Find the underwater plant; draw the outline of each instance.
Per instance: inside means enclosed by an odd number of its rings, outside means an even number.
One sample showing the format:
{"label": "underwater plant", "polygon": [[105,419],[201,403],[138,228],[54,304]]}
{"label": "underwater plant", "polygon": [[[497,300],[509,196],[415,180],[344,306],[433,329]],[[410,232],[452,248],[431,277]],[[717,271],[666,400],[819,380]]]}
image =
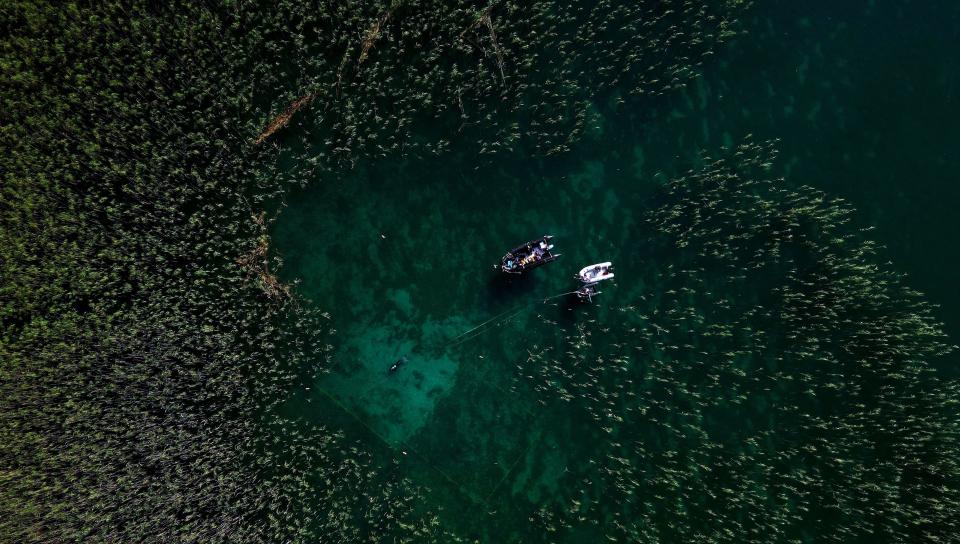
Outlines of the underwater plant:
{"label": "underwater plant", "polygon": [[518,364],[517,380],[532,387],[561,421],[590,421],[570,431],[590,447],[571,447],[557,505],[541,508],[535,519],[541,529],[562,535],[587,534],[616,541],[789,542],[930,542],[955,533],[960,519],[952,506],[960,497],[956,411],[957,383],[937,376],[930,363],[953,350],[924,297],[904,284],[901,274],[882,262],[882,249],[858,228],[850,206],[809,187],[792,187],[770,175],[776,145],[746,142],[663,184],[646,218],[649,250],[630,253],[628,265],[645,270],[640,290],[626,288],[613,308],[616,318],[601,324],[593,320],[568,328],[555,348],[547,338],[543,349]]}
{"label": "underwater plant", "polygon": [[337,429],[291,418],[279,409],[292,393],[323,369],[333,328],[317,309],[304,308],[274,276],[280,260],[268,253],[264,208],[250,203],[277,186],[258,178],[260,159],[239,127],[245,115],[240,66],[215,40],[222,21],[211,11],[191,4],[159,9],[145,3],[131,10],[115,2],[86,7],[19,1],[0,8],[7,34],[1,41],[5,77],[0,200],[3,283],[0,293],[0,399],[0,537],[9,542],[120,541],[143,542],[249,542],[359,540],[372,533],[418,536],[431,516],[426,512],[402,525],[420,494],[415,486],[393,472],[377,472],[372,457],[349,442]]}
{"label": "underwater plant", "polygon": [[[438,1],[66,3],[15,0],[1,6],[0,211],[0,537],[10,542],[462,542],[424,483],[413,481],[381,443],[351,435],[333,403],[299,411],[309,389],[331,366],[338,324],[281,279],[283,261],[273,247],[269,229],[292,186],[326,183],[358,164],[442,155],[466,141],[477,161],[512,152],[537,159],[566,153],[589,131],[608,104],[653,100],[685,86],[721,43],[739,32],[736,22],[749,1],[447,2]],[[931,374],[929,361],[951,350],[926,301],[879,259],[882,250],[854,227],[850,207],[809,188],[788,188],[765,173],[772,156],[766,145],[746,144],[664,185],[648,217],[649,243],[623,263],[646,271],[645,286],[625,293],[615,334],[635,339],[629,344],[598,342],[606,333],[595,321],[557,329],[552,347],[522,363],[517,379],[560,416],[589,423],[567,453],[572,461],[558,493],[533,515],[525,541],[611,537],[620,540],[934,540],[957,532],[956,386]]]}

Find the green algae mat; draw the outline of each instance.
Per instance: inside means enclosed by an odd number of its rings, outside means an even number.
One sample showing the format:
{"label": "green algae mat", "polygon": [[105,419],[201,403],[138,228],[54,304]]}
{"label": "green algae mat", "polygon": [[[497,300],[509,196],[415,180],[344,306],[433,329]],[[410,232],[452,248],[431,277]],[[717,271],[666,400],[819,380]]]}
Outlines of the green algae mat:
{"label": "green algae mat", "polygon": [[[758,1],[348,1],[339,2],[225,2],[78,6],[19,1],[0,9],[3,91],[0,173],[0,542],[809,543],[958,542],[960,531],[960,293],[957,278],[960,120],[960,5],[946,0]],[[561,258],[517,277],[495,268],[506,250],[549,233]],[[604,260],[617,268],[591,303],[576,298],[577,271]]]}

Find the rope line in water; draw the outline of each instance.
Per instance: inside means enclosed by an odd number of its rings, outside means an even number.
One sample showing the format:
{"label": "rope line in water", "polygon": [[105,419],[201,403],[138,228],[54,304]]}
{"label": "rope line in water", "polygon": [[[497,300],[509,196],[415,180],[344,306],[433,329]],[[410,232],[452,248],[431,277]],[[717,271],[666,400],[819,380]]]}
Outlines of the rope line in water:
{"label": "rope line in water", "polygon": [[500,313],[477,326],[447,341],[445,348],[449,349],[476,337],[488,331],[483,330],[471,336],[464,338],[463,337],[470,334],[499,319],[506,314],[511,314],[501,322],[497,322],[497,326],[507,322],[524,310],[536,304],[544,304],[550,300],[576,293],[578,291],[570,291],[548,297],[541,300],[525,304],[515,308]]}
{"label": "rope line in water", "polygon": [[514,461],[508,468],[506,472],[484,499],[485,506],[493,496],[500,488],[521,461],[525,459],[537,444],[540,437],[541,432],[538,428],[536,435],[529,445]]}
{"label": "rope line in water", "polygon": [[454,342],[460,338],[474,331],[499,318],[504,315],[512,312],[521,310],[533,303],[529,303],[519,307],[513,308],[503,312],[464,332],[449,340],[448,343]]}
{"label": "rope line in water", "polygon": [[357,421],[372,434],[382,441],[390,450],[404,454],[407,452],[411,453],[418,458],[430,468],[435,471],[466,496],[475,502],[482,502],[477,497],[467,490],[464,486],[453,479],[453,478],[433,464],[427,457],[404,444],[402,450],[394,445],[382,435],[375,430],[360,417],[343,404],[332,395],[320,387],[314,387],[321,393],[330,400],[345,413]]}
{"label": "rope line in water", "polygon": [[[456,341],[451,341],[446,344],[444,351],[466,342],[483,334],[489,330],[490,328],[502,326],[510,321],[522,312],[527,307],[522,307],[496,323],[489,328],[480,330],[468,336],[460,335]],[[475,328],[468,332],[476,331],[477,328]]]}
{"label": "rope line in water", "polygon": [[[536,441],[523,451],[514,461],[500,480],[484,498],[477,497],[445,472],[431,462],[427,457],[415,450],[402,444],[404,450],[397,447],[360,417],[323,388],[314,385],[315,389],[322,394],[345,413],[359,423],[374,436],[378,438],[389,450],[403,454],[407,452],[411,453],[446,480],[467,497],[477,503],[485,505],[516,467],[528,454],[533,447]],[[554,299],[576,293],[576,290],[555,295],[507,310],[460,334],[441,345],[445,351],[481,335],[489,330],[483,328],[494,321],[497,327],[508,322],[523,311],[536,304],[543,304]],[[376,383],[377,385],[390,378],[389,374]],[[532,410],[526,409],[528,415],[536,415]],[[505,389],[495,386],[499,390],[508,393]]]}

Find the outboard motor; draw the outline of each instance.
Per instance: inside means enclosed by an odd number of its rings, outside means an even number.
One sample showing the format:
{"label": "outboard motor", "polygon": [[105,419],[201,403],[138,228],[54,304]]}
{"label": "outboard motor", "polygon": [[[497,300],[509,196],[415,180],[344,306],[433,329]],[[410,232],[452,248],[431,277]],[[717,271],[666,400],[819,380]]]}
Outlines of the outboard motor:
{"label": "outboard motor", "polygon": [[587,301],[592,302],[592,296],[602,293],[596,287],[600,282],[614,278],[613,267],[612,262],[604,262],[586,266],[577,275],[577,279],[581,280],[581,287],[575,293],[581,301]]}

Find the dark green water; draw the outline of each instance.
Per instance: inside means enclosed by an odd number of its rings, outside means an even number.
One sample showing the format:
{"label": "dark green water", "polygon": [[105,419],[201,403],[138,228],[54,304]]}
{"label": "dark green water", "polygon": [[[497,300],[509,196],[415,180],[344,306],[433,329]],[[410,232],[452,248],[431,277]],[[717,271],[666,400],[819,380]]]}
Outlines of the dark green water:
{"label": "dark green water", "polygon": [[[855,210],[850,228],[876,227],[866,235],[886,246],[871,260],[908,275],[905,284],[924,293],[952,341],[960,336],[960,291],[954,283],[960,230],[952,207],[960,195],[955,173],[960,165],[960,137],[952,124],[960,117],[959,7],[952,2],[921,2],[762,2],[747,13],[745,35],[720,48],[685,91],[622,107],[615,91],[595,105],[596,121],[570,153],[545,159],[514,153],[479,156],[467,141],[434,158],[363,160],[342,179],[322,179],[288,196],[273,232],[286,280],[300,280],[299,292],[329,314],[334,326],[334,363],[329,372],[289,405],[292,412],[339,428],[376,456],[386,479],[400,475],[423,487],[422,508],[437,512],[444,529],[471,540],[597,542],[611,534],[643,541],[674,541],[679,534],[702,535],[704,541],[750,535],[748,539],[867,541],[885,513],[910,504],[910,491],[885,500],[876,489],[911,474],[893,474],[905,433],[887,432],[843,394],[803,397],[804,390],[846,392],[878,401],[879,421],[924,414],[925,406],[904,404],[908,391],[886,396],[883,376],[824,367],[792,367],[775,355],[837,338],[791,338],[788,321],[751,313],[750,308],[775,308],[763,295],[791,275],[773,266],[732,281],[738,270],[712,269],[652,230],[646,215],[671,200],[667,182],[746,141],[779,140],[767,178],[786,188],[809,186],[845,200]],[[564,257],[520,279],[499,277],[490,267],[508,247],[548,232]],[[577,287],[572,275],[585,264],[609,260],[617,264],[617,278],[592,306],[559,295]],[[943,377],[956,375],[957,354],[929,360]],[[477,336],[451,344],[460,334],[503,313]],[[386,368],[404,354],[410,361],[393,375]],[[830,527],[850,525],[853,533],[829,534]],[[853,310],[853,320],[885,319]],[[712,364],[728,366],[713,379]]]}

